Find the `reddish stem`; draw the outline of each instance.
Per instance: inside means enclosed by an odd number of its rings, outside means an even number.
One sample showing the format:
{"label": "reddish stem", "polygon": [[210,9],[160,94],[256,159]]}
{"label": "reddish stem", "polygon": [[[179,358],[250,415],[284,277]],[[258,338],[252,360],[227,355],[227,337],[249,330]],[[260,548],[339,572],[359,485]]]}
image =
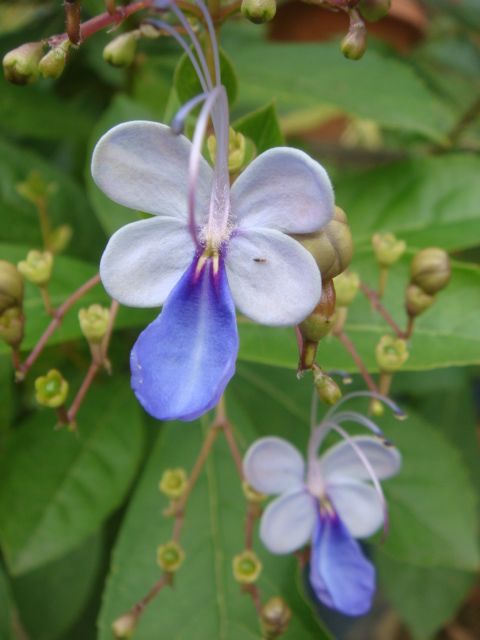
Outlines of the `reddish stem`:
{"label": "reddish stem", "polygon": [[372,377],[369,373],[361,357],[349,337],[342,331],[336,331],[334,335],[339,339],[351,356],[358,368],[360,373],[368,387],[372,392],[379,393],[378,389]]}
{"label": "reddish stem", "polygon": [[381,302],[377,293],[369,288],[368,286],[363,283],[360,283],[360,289],[364,294],[370,301],[373,307],[385,320],[393,330],[399,338],[405,338],[406,336],[405,332],[401,329]]}
{"label": "reddish stem", "polygon": [[37,359],[46,345],[51,336],[60,325],[64,316],[71,307],[84,295],[91,289],[100,282],[100,277],[98,273],[85,283],[65,300],[65,301],[54,313],[54,317],[25,361],[17,370],[19,379],[23,379],[26,374]]}

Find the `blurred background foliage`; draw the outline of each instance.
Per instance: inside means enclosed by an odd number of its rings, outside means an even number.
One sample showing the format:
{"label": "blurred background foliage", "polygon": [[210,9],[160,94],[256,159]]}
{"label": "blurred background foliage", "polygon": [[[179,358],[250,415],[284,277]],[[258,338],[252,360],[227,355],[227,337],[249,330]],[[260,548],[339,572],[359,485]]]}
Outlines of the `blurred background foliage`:
{"label": "blurred background foliage", "polygon": [[[411,415],[405,424],[381,417],[381,425],[402,451],[405,463],[402,475],[386,483],[392,519],[388,538],[368,545],[379,571],[379,594],[372,614],[354,622],[312,607],[293,558],[272,558],[259,549],[265,568],[260,584],[266,595],[282,594],[295,614],[286,637],[295,640],[330,637],[348,640],[473,640],[480,637],[478,518],[479,469],[477,444],[480,295],[480,156],[480,6],[477,0],[396,0],[389,16],[371,28],[368,51],[360,62],[343,59],[337,41],[347,28],[346,18],[297,1],[279,5],[275,20],[264,28],[233,19],[221,30],[225,57],[224,79],[233,98],[233,125],[254,141],[259,151],[286,142],[301,146],[329,167],[338,201],[348,214],[356,246],[353,268],[372,286],[378,275],[370,243],[373,231],[390,231],[408,242],[408,252],[390,275],[385,304],[401,324],[409,260],[416,249],[434,245],[447,249],[454,257],[452,282],[433,307],[418,320],[405,370],[395,378],[393,393]],[[206,424],[156,424],[142,413],[128,386],[128,354],[138,332],[154,313],[121,308],[110,352],[114,375],[97,379],[78,416],[79,435],[54,430],[55,415],[35,406],[33,380],[56,366],[76,388],[90,361],[77,319],[78,308],[94,302],[107,303],[107,297],[98,286],[70,312],[23,384],[15,386],[8,348],[0,345],[0,639],[65,640],[111,639],[111,622],[134,603],[159,576],[154,550],[170,536],[171,523],[161,515],[166,503],[156,488],[163,468],[192,465]],[[1,258],[16,262],[43,243],[36,208],[17,189],[34,170],[56,187],[48,202],[52,226],[70,225],[74,238],[55,262],[51,291],[54,306],[97,271],[100,254],[111,232],[137,216],[109,201],[93,184],[89,169],[91,151],[99,136],[117,122],[138,118],[166,121],[196,87],[175,46],[167,39],[141,42],[133,65],[127,69],[111,68],[101,56],[113,34],[99,33],[74,51],[62,78],[17,88],[0,77],[0,140]],[[147,610],[135,638],[242,639],[260,637],[251,601],[240,593],[231,573],[231,557],[242,549],[244,503],[233,464],[219,442],[189,506],[183,543],[188,556],[175,589],[164,593]],[[243,449],[257,436],[276,433],[306,448],[311,382],[295,380],[296,344],[292,330],[275,330],[242,322],[239,369],[228,393],[228,410]],[[0,53],[63,31],[63,12],[59,2],[0,2]],[[376,367],[373,348],[387,328],[365,300],[357,300],[351,310],[346,328],[372,372]],[[48,322],[38,290],[28,284],[25,307],[27,329],[23,349],[32,349]],[[323,367],[356,371],[347,353],[329,336],[320,344],[319,359]],[[83,0],[83,20],[104,10],[102,0]],[[134,16],[120,30],[137,24]]]}

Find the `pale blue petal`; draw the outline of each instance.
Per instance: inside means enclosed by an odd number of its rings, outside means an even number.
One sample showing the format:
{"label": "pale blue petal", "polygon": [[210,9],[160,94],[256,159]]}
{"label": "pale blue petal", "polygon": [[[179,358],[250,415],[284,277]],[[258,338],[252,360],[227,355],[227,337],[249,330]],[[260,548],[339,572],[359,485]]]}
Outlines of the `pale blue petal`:
{"label": "pale blue petal", "polygon": [[384,523],[385,514],[382,498],[374,487],[364,482],[346,479],[341,482],[327,484],[327,494],[336,512],[352,536],[356,538],[363,538],[373,535]]}
{"label": "pale blue petal", "polygon": [[238,349],[238,337],[234,306],[230,293],[223,263],[221,258],[216,272],[212,259],[207,260],[202,269],[198,269],[198,258],[196,258],[169,295],[159,317],[144,330],[133,347],[131,354],[132,387],[138,399],[147,412],[155,418],[163,420],[194,420],[217,404],[229,380],[233,376]]}
{"label": "pale blue petal", "polygon": [[278,494],[303,487],[305,474],[305,465],[302,455],[291,443],[281,438],[270,436],[255,441],[250,447],[245,455],[243,465],[246,480],[255,490],[265,494]]}
{"label": "pale blue petal", "polygon": [[337,514],[318,517],[312,541],[310,571],[310,583],[318,599],[326,605],[346,615],[355,616],[363,615],[370,609],[375,591],[375,571],[373,566],[363,554],[359,544],[348,532]]}

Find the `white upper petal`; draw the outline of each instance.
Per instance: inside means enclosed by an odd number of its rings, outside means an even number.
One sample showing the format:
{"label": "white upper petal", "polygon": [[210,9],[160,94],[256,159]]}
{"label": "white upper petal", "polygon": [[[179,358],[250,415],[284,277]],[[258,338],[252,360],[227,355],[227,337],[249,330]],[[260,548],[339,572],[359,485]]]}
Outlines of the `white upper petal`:
{"label": "white upper petal", "polygon": [[314,499],[307,491],[303,490],[285,494],[277,498],[268,505],[262,516],[260,526],[260,537],[263,543],[272,553],[281,554],[291,553],[305,545],[311,537],[317,516]]}
{"label": "white upper petal", "polygon": [[290,443],[284,439],[272,436],[259,439],[250,446],[244,458],[244,472],[248,483],[257,491],[267,494],[278,494],[302,487],[305,473],[305,462],[299,451]]}
{"label": "white upper petal", "polygon": [[[364,465],[348,441],[344,440],[329,449],[321,458],[322,473],[328,480],[339,479],[369,480],[370,476]],[[367,459],[379,480],[385,479],[398,473],[401,466],[401,454],[395,447],[384,445],[380,439],[369,436],[356,436],[351,438]]]}
{"label": "white upper petal", "polygon": [[327,493],[338,515],[353,537],[361,538],[370,536],[382,526],[384,519],[384,511],[381,499],[374,487],[362,482],[352,480],[347,482],[330,483],[327,487]]}
{"label": "white upper petal", "polygon": [[[188,166],[191,143],[186,137],[175,135],[168,126],[158,123],[146,121],[134,121],[121,124],[112,128],[100,139],[95,148],[92,159],[92,175],[97,185],[114,201],[129,208],[153,214],[173,216],[186,220],[188,213],[187,199],[188,183]],[[205,160],[201,158],[197,192],[197,223],[202,224],[208,212],[212,171]]]}
{"label": "white upper petal", "polygon": [[193,259],[195,248],[190,235],[183,222],[175,218],[165,217],[157,217],[127,224],[112,235],[102,256],[100,264],[100,274],[103,284],[109,295],[123,304],[134,307],[157,307],[162,305],[171,290]]}
{"label": "white upper petal", "polygon": [[332,186],[328,175],[322,166],[300,150],[284,147],[278,147],[264,152],[252,162],[234,183],[231,194],[232,202],[232,210],[238,226],[246,228],[255,227],[264,227],[273,228],[289,233],[308,233],[316,231],[329,222],[333,215],[334,207],[334,195]]}
{"label": "white upper petal", "polygon": [[234,301],[240,312],[259,323],[274,326],[285,326],[297,324],[305,319],[317,304],[321,295],[321,277],[314,259],[297,241],[279,231],[264,229],[252,229],[239,232],[231,238],[226,259],[226,264],[228,279]]}

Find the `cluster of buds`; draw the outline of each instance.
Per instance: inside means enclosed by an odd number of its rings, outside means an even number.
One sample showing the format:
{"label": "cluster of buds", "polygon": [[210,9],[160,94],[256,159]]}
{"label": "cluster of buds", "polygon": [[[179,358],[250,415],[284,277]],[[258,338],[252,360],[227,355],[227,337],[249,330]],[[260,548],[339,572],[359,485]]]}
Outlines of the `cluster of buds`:
{"label": "cluster of buds", "polygon": [[413,319],[428,309],[435,301],[436,294],[446,287],[450,280],[451,276],[451,267],[449,255],[444,250],[437,248],[428,248],[420,251],[415,255],[411,263],[410,270],[410,281],[407,287],[405,304],[407,312],[410,318]]}
{"label": "cluster of buds", "polygon": [[45,53],[46,44],[43,41],[37,42],[26,43],[12,50],[5,55],[3,59],[3,66],[5,78],[11,83],[19,85],[25,85],[36,81],[40,75],[45,78],[55,79],[59,78],[64,71],[72,43],[69,39],[65,39],[57,45],[51,47],[49,51]]}
{"label": "cluster of buds", "polygon": [[23,299],[24,295],[24,283],[20,273],[15,265],[4,260],[0,260],[0,338],[14,349],[18,349],[23,339],[24,331]]}

